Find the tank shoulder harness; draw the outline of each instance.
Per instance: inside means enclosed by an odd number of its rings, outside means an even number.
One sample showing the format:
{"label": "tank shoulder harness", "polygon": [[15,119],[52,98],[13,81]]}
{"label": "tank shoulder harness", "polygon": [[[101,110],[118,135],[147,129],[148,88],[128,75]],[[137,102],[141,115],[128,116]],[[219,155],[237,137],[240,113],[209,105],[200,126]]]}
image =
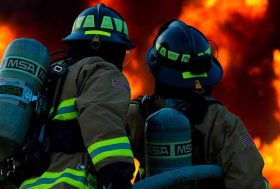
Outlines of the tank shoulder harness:
{"label": "tank shoulder harness", "polygon": [[[156,104],[155,101],[155,96],[146,95],[144,96],[140,96],[136,99],[132,100],[131,104],[138,104],[139,106],[140,111],[145,120],[146,120],[148,116],[157,111],[160,109]],[[188,103],[184,101],[182,101],[179,103],[174,105],[174,107],[171,107],[188,115],[188,109],[192,106]],[[212,104],[223,104],[214,98],[215,97],[209,96],[205,96],[204,95],[203,100],[206,106],[207,107]],[[201,111],[203,111],[202,109]]]}

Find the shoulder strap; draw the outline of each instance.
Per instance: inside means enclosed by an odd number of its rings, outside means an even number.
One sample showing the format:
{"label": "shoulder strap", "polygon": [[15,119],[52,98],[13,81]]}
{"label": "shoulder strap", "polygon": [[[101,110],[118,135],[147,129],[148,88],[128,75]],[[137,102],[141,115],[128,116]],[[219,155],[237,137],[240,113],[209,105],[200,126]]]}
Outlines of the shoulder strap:
{"label": "shoulder strap", "polygon": [[159,109],[158,108],[156,105],[155,101],[155,97],[153,96],[146,95],[144,96],[139,96],[135,101],[139,106],[140,112],[144,119],[145,119],[150,115]]}
{"label": "shoulder strap", "polygon": [[48,97],[49,105],[52,106],[53,104],[53,110],[51,115],[49,115],[49,119],[52,119],[56,115],[63,87],[68,70],[70,60],[63,60],[62,62],[58,62],[53,64],[50,68],[50,72],[47,86],[49,86]]}
{"label": "shoulder strap", "polygon": [[222,104],[214,98],[210,96],[196,96],[198,97],[194,97],[190,102],[183,102],[179,104],[177,104],[174,108],[184,113],[189,119],[191,123],[192,124],[196,124],[201,123],[208,109],[209,105],[214,104]]}

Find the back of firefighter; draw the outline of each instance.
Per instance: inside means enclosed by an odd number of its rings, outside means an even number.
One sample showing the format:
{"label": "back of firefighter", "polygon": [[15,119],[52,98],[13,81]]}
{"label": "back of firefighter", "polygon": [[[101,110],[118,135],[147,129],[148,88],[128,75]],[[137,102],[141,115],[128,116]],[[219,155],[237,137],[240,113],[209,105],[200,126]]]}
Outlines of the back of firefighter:
{"label": "back of firefighter", "polygon": [[[103,4],[86,9],[79,15],[75,21],[72,29],[72,33],[62,40],[69,46],[66,62],[69,66],[55,115],[50,124],[46,126],[45,131],[48,141],[50,154],[50,161],[47,170],[40,176],[28,179],[21,184],[20,189],[39,188],[55,188],[59,189],[78,188],[103,188],[103,186],[113,188],[131,188],[130,181],[134,173],[133,155],[125,129],[127,111],[128,111],[130,99],[130,88],[127,80],[122,73],[122,68],[123,62],[128,51],[133,48],[133,44],[128,38],[128,32],[126,23],[123,19],[117,12]],[[61,69],[58,64],[57,70]]]}
{"label": "back of firefighter", "polygon": [[171,20],[161,27],[154,41],[153,47],[148,51],[147,58],[148,65],[155,78],[155,93],[141,102],[131,104],[128,115],[128,124],[130,128],[132,136],[132,146],[135,151],[134,156],[139,159],[144,169],[144,162],[145,155],[144,142],[145,118],[152,113],[160,108],[169,106],[170,99],[174,99],[172,107],[178,109],[185,114],[189,118],[192,128],[192,165],[211,164],[216,164],[221,166],[223,171],[223,177],[218,179],[206,179],[195,182],[195,187],[202,189],[216,188],[237,189],[269,189],[269,184],[262,174],[264,162],[251,137],[240,118],[228,111],[226,107],[211,97],[212,87],[222,79],[223,71],[221,66],[217,59],[212,55],[211,48],[207,39],[199,30],[179,20]]}

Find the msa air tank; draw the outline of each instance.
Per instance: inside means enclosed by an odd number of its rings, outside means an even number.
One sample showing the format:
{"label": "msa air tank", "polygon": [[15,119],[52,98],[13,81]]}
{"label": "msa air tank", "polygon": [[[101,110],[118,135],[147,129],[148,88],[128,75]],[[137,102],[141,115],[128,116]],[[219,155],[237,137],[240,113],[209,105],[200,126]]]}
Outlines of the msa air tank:
{"label": "msa air tank", "polygon": [[163,108],[152,114],[147,118],[145,128],[145,158],[146,176],[150,176],[158,174],[167,171],[185,166],[192,165],[192,147],[191,126],[188,118],[181,112],[175,109],[171,108]]}
{"label": "msa air tank", "polygon": [[42,87],[50,61],[48,50],[44,45],[35,39],[25,38],[19,38],[12,41],[5,50],[0,67],[0,162],[6,158],[11,156],[18,150],[23,147],[28,131],[30,127],[31,119],[35,112],[35,107],[37,96]]}

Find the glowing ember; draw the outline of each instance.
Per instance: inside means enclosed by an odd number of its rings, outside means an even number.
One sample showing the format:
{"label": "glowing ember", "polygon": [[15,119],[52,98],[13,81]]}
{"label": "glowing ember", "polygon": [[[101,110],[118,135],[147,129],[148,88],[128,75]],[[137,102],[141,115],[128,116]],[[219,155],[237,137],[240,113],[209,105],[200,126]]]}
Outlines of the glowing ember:
{"label": "glowing ember", "polygon": [[0,59],[2,59],[3,54],[6,47],[11,40],[14,39],[14,36],[10,28],[6,26],[2,25],[2,27],[0,24]]}

